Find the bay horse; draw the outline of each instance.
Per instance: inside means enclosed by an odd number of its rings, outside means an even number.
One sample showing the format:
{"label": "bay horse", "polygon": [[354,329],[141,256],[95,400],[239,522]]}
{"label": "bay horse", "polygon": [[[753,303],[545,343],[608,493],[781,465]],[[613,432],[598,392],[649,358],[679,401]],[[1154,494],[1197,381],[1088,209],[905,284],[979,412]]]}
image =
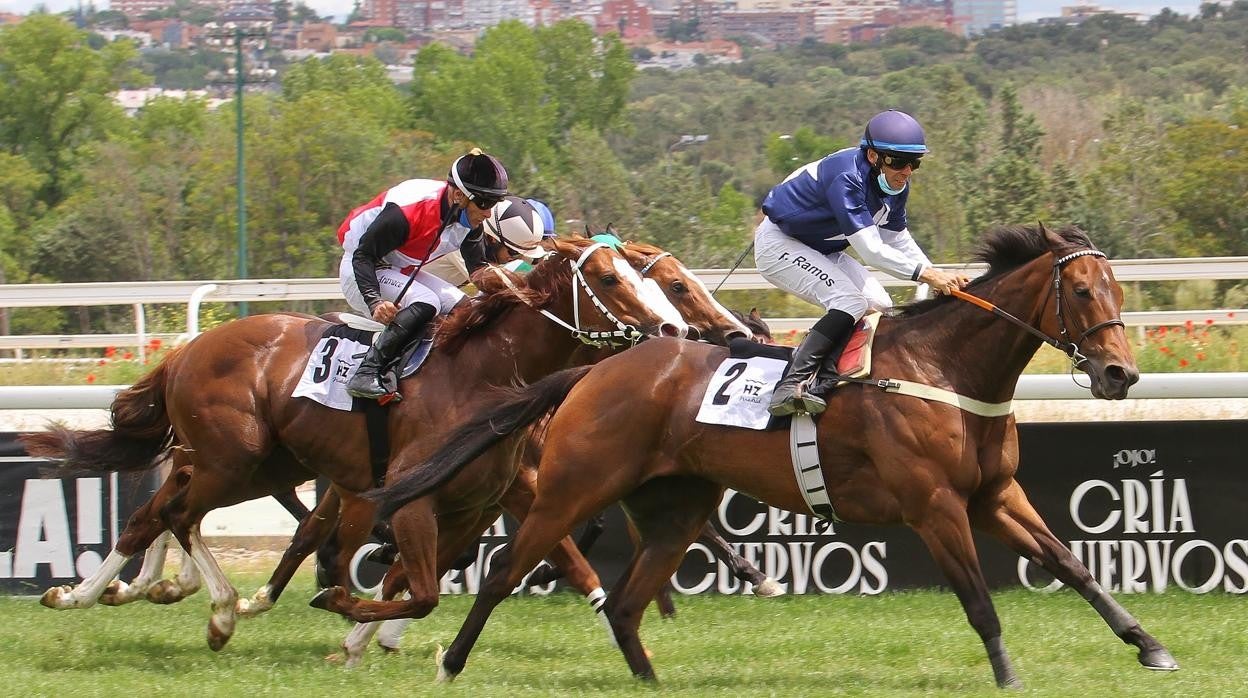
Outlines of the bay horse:
{"label": "bay horse", "polygon": [[[76,431],[60,428],[22,436],[30,454],[61,460],[63,468],[102,471],[151,469],[169,453],[176,478],[132,516],[117,543],[98,571],[75,587],[53,587],[40,600],[54,609],[91,606],[131,556],[146,549],[166,529],[173,533],[203,575],[211,595],[213,612],[208,628],[209,647],[218,651],[234,633],[237,595],[202,541],[199,522],[212,509],[288,490],[318,474],[327,477],[342,492],[357,493],[374,486],[363,413],[338,411],[291,395],[328,322],[311,316],[261,315],[230,322],[206,332],[173,352],[153,371],[113,400],[111,429]],[[642,279],[615,250],[588,241],[556,240],[548,242],[552,252],[525,280],[525,284],[464,304],[444,320],[438,344],[419,373],[401,383],[404,398],[387,416],[391,445],[391,466],[424,460],[443,431],[471,413],[483,387],[533,380],[565,366],[583,337],[632,341],[648,335],[684,335],[685,323],[664,296]],[[468,540],[438,546],[440,536],[461,536],[497,493],[483,487],[461,490],[438,499],[441,521],[430,521],[425,537],[405,547],[409,579],[429,590],[420,600],[436,606],[436,577],[419,577],[435,570],[439,546],[460,549]]]}
{"label": "bay horse", "polygon": [[[439,678],[449,680],[460,673],[489,616],[527,570],[579,521],[619,499],[641,533],[642,544],[605,605],[612,629],[633,675],[648,680],[656,677],[637,635],[645,605],[676,569],[689,544],[729,486],[778,508],[811,513],[793,476],[786,430],[760,431],[700,424],[694,420],[710,379],[728,351],[695,343],[655,340],[590,367],[564,370],[503,399],[452,434],[434,458],[372,494],[400,537],[411,524],[408,508],[453,480],[456,472],[556,405],[540,466],[537,497],[505,554],[498,557],[455,641],[438,660]],[[848,523],[908,525],[919,534],[948,580],[985,647],[998,687],[1022,686],[1001,638],[1001,627],[980,568],[971,532],[972,526],[989,533],[1081,594],[1123,642],[1138,648],[1138,662],[1150,669],[1177,670],[1173,656],[1106,592],[1044,523],[1015,479],[1019,459],[1016,423],[1012,412],[986,417],[941,401],[889,393],[869,382],[844,384],[829,395],[827,411],[818,416],[817,449],[834,515]],[[1093,396],[1122,400],[1139,375],[1120,318],[1122,292],[1107,261],[1080,230],[1030,226],[997,229],[984,238],[978,257],[989,264],[988,271],[968,286],[965,300],[938,298],[915,303],[880,321],[875,340],[873,377],[928,384],[984,403],[1009,403],[1024,368],[1043,340],[1063,348],[1089,377]]]}

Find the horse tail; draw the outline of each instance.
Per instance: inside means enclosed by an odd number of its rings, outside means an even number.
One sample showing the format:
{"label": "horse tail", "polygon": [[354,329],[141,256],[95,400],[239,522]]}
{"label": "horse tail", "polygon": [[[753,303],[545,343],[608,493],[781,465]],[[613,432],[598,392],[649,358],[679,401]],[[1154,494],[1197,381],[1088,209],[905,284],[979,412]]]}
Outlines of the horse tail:
{"label": "horse tail", "polygon": [[575,385],[588,373],[592,366],[584,366],[561,371],[546,377],[533,384],[508,391],[505,397],[493,407],[471,419],[448,436],[445,444],[424,464],[390,485],[366,492],[362,496],[378,505],[378,517],[388,519],[401,507],[437,488],[450,479],[464,467],[496,444],[538,420],[551,409],[562,403]]}
{"label": "horse tail", "polygon": [[117,394],[111,406],[111,428],[91,430],[70,430],[61,423],[53,423],[48,431],[23,434],[19,439],[31,456],[48,458],[59,462],[59,469],[99,472],[141,471],[153,467],[160,462],[173,443],[174,437],[165,402],[165,391],[174,357],[181,352],[176,348],[167,358],[138,382]]}

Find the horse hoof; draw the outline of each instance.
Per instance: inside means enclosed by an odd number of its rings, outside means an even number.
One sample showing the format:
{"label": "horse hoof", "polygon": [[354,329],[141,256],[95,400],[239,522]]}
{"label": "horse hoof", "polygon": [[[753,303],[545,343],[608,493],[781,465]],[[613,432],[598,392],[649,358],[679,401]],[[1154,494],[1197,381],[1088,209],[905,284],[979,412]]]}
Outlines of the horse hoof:
{"label": "horse hoof", "polygon": [[309,606],[322,610],[330,611],[330,602],[333,595],[334,587],[330,587],[322,590],[312,597],[309,602]]}
{"label": "horse hoof", "polygon": [[998,685],[998,688],[1010,690],[1022,690],[1024,687],[1023,683],[1017,676],[1013,676]]}
{"label": "horse hoof", "polygon": [[48,588],[40,599],[40,604],[51,609],[62,610],[75,607],[74,605],[66,603],[65,599],[72,591],[72,587],[65,585]]}
{"label": "horse hoof", "polygon": [[127,598],[126,592],[128,585],[120,580],[114,580],[108,585],[100,596],[98,602],[103,605],[110,606],[119,606],[133,600],[133,598]]}
{"label": "horse hoof", "polygon": [[437,668],[436,683],[450,683],[456,678],[457,674],[447,671],[443,664],[443,660],[445,652],[440,643],[437,647],[434,658]]}
{"label": "horse hoof", "polygon": [[769,598],[783,595],[786,593],[783,587],[773,579],[768,576],[764,581],[754,588],[753,592],[756,597]]}
{"label": "horse hoof", "polygon": [[148,601],[155,604],[166,605],[175,603],[181,601],[185,596],[181,589],[175,582],[166,579],[162,579],[150,587],[146,595]]}
{"label": "horse hoof", "polygon": [[397,646],[395,647],[388,646],[379,642],[378,645],[383,651],[386,654],[397,654],[400,650]]}
{"label": "horse hoof", "polygon": [[207,634],[208,647],[215,652],[220,651],[228,642],[232,636],[232,629],[228,631],[218,625],[215,619],[209,622]]}
{"label": "horse hoof", "polygon": [[1164,646],[1149,650],[1141,650],[1138,657],[1140,663],[1147,669],[1158,671],[1176,671],[1180,668],[1178,663]]}

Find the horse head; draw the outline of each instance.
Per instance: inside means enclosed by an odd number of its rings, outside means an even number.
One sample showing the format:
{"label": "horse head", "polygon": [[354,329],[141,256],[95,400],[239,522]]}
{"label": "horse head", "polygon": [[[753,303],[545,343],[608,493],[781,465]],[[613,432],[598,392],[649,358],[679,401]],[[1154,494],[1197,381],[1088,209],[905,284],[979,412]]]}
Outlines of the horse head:
{"label": "horse head", "polygon": [[619,248],[622,254],[644,279],[655,283],[689,325],[689,339],[703,339],[714,344],[725,345],[734,337],[749,337],[751,333],[749,329],[714,298],[704,284],[679,260],[670,253],[651,245],[629,242]]}
{"label": "horse head", "polygon": [[1051,300],[1055,307],[1043,329],[1062,343],[1077,367],[1089,375],[1093,395],[1102,399],[1124,399],[1131,386],[1139,380],[1139,372],[1120,316],[1124,296],[1105,255],[1090,245],[1077,245],[1041,225],[1040,229],[1053,255],[1053,294]]}
{"label": "horse head", "polygon": [[583,338],[594,339],[604,336],[613,340],[637,341],[643,336],[665,336],[684,337],[688,331],[687,323],[653,282],[647,283],[618,251],[609,245],[579,238],[549,240],[548,244],[554,253],[542,262],[529,279],[530,287],[542,276],[539,272],[543,266],[554,264],[570,269],[572,279],[571,292],[561,304],[566,307]]}

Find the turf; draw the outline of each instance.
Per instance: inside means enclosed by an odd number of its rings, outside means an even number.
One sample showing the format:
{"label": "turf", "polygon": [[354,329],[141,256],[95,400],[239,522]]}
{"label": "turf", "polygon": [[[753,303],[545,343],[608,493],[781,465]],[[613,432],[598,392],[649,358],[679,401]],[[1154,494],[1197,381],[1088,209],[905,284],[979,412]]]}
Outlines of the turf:
{"label": "turf", "polygon": [[[208,612],[206,592],[167,608],[139,602],[126,607],[60,611],[43,608],[32,598],[0,598],[1,694],[33,696],[378,696],[401,695],[530,696],[565,695],[884,695],[998,695],[984,651],[951,592],[935,591],[889,594],[877,597],[813,596],[764,599],[716,596],[678,597],[678,617],[663,621],[651,609],[641,630],[661,683],[650,685],[634,680],[581,597],[566,593],[511,599],[500,606],[460,678],[450,686],[433,684],[435,643],[449,644],[473,598],[446,596],[432,616],[411,626],[399,654],[385,655],[373,645],[361,667],[350,671],[328,660],[349,628],[343,620],[305,605],[312,592],[310,576],[303,572],[275,609],[263,618],[241,621],[233,640],[218,654],[207,649],[204,637]],[[1248,598],[1222,594],[1119,597],[1130,611],[1173,652],[1183,668],[1177,673],[1150,672],[1137,665],[1134,649],[1119,642],[1082,599],[1069,592],[1046,595],[1007,590],[993,596],[1004,630],[1004,639],[1029,694],[1061,696],[1222,696],[1248,693]],[[247,594],[263,580],[256,573],[232,575]]]}

